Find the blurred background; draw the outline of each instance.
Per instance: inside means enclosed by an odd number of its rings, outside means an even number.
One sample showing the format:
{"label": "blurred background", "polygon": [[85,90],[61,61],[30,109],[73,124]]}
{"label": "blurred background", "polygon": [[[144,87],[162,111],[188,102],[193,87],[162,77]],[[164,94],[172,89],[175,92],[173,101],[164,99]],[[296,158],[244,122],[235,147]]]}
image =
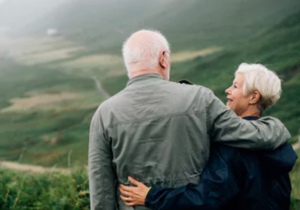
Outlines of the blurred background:
{"label": "blurred background", "polygon": [[[282,97],[275,106],[267,110],[265,114],[277,117],[286,125],[292,135],[291,143],[300,155],[297,145],[300,129],[300,50],[300,0],[193,0],[185,1],[175,0],[153,1],[129,0],[124,1],[118,0],[0,0],[0,183],[0,209],[89,209],[89,198],[87,173],[86,169],[87,161],[89,125],[93,114],[100,103],[124,88],[128,80],[121,54],[122,43],[133,32],[140,29],[156,29],[161,31],[171,43],[172,55],[171,81],[187,79],[197,84],[209,87],[224,101],[226,97],[224,91],[231,85],[235,71],[241,62],[261,63],[277,73],[283,81],[283,90]],[[291,174],[293,189],[291,209],[300,209],[300,165],[299,160]]]}

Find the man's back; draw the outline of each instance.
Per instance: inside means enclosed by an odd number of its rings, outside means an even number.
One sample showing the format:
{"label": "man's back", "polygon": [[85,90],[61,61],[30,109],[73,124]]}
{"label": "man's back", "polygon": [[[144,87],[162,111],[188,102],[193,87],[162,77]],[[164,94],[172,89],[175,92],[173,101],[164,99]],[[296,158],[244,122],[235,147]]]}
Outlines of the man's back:
{"label": "man's back", "polygon": [[[90,133],[89,156],[89,172],[92,209],[112,209],[118,196],[117,188],[119,183],[128,184],[127,178],[129,175],[146,184],[161,187],[179,187],[191,183],[199,183],[201,173],[207,162],[209,156],[210,136],[219,141],[225,141],[229,144],[244,147],[273,147],[285,141],[289,135],[284,126],[272,118],[257,125],[246,122],[238,117],[221,102],[209,89],[199,86],[183,85],[166,81],[158,74],[146,74],[132,78],[125,89],[100,105],[94,116],[91,124]],[[133,209],[124,205],[122,201],[118,199],[119,209]],[[271,139],[269,132],[277,128]],[[148,209],[140,206],[135,209]]]}
{"label": "man's back", "polygon": [[207,123],[205,99],[201,99],[201,92],[205,92],[206,88],[184,85],[166,81],[157,74],[150,74],[137,77],[131,80],[126,88],[118,94],[103,104],[103,111],[105,114],[102,119],[108,135],[111,137],[112,145],[113,163],[117,176],[119,182],[126,183],[129,175],[137,178],[138,180],[148,184],[153,184],[161,186],[170,186],[174,187],[183,185],[190,182],[198,183],[200,174],[208,159],[209,153],[209,135],[207,132]]}
{"label": "man's back", "polygon": [[[164,187],[178,187],[190,183],[198,183],[202,171],[207,162],[209,155],[209,143],[210,139],[207,130],[207,108],[205,104],[205,99],[200,97],[208,90],[204,87],[184,85],[166,81],[159,74],[147,74],[132,78],[125,89],[101,105],[101,117],[107,135],[111,141],[113,167],[116,174],[117,183],[128,184],[127,178],[130,176],[136,177],[140,181],[146,184]],[[121,209],[129,209],[122,203]]]}
{"label": "man's back", "polygon": [[132,175],[142,182],[162,186],[171,186],[175,187],[183,185],[189,182],[195,183],[199,181],[200,174],[207,161],[209,153],[209,138],[217,139],[231,145],[247,148],[275,148],[283,143],[291,136],[279,120],[270,118],[262,119],[256,123],[250,123],[244,122],[231,111],[209,90],[203,87],[184,85],[168,82],[171,64],[169,43],[159,31],[141,30],[132,34],[123,44],[122,52],[125,65],[130,79],[129,84],[125,89],[115,96],[101,104],[93,117],[90,128],[89,149],[89,178],[91,205],[91,209],[108,210],[115,209],[116,190],[115,181],[125,183],[128,175]]}

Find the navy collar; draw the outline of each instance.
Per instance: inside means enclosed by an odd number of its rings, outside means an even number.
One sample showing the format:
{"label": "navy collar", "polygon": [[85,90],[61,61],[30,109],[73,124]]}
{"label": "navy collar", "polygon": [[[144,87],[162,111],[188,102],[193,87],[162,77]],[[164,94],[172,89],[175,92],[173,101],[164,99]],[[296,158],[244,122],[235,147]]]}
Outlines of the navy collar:
{"label": "navy collar", "polygon": [[248,120],[256,120],[260,118],[253,116],[245,116],[247,117],[243,117],[243,119]]}

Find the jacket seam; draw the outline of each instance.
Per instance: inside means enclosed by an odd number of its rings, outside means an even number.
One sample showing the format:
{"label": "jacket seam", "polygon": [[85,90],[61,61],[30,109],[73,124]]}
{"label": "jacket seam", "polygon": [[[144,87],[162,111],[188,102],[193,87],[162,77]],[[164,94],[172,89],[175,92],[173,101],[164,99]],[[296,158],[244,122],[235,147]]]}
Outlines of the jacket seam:
{"label": "jacket seam", "polygon": [[[151,181],[155,183],[153,184],[157,184],[154,182],[161,182],[174,181],[183,180],[187,180],[195,178],[200,177],[203,172],[203,169],[200,173],[194,174],[190,176],[186,177],[178,178],[167,178],[162,180],[156,181],[158,180],[153,180]],[[118,178],[117,180],[119,183],[123,183],[121,179]],[[181,175],[179,172],[178,175]]]}
{"label": "jacket seam", "polygon": [[[103,176],[103,170],[100,170],[100,177],[104,177],[102,179],[102,186],[105,186],[105,181],[104,180],[105,176]],[[104,196],[102,197],[105,208],[106,209],[107,209],[106,206],[107,208],[106,200]],[[102,164],[103,160],[103,154],[101,154],[100,157],[100,161]],[[102,192],[103,194],[103,189]],[[101,145],[101,142],[100,143]]]}
{"label": "jacket seam", "polygon": [[107,126],[104,130],[109,129],[107,128],[115,127],[115,126],[129,123],[136,122],[142,122],[153,119],[157,119],[167,117],[174,117],[186,115],[191,115],[202,114],[206,112],[204,111],[193,111],[191,112],[183,112],[174,114],[158,115],[151,117],[146,118],[137,120],[129,120],[115,123]]}

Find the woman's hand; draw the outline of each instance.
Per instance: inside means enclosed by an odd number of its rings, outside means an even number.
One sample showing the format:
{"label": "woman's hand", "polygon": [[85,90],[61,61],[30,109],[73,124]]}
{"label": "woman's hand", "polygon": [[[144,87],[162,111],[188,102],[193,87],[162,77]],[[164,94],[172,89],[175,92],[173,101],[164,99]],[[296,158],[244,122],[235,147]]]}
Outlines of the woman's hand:
{"label": "woman's hand", "polygon": [[131,177],[128,177],[129,181],[136,186],[126,186],[122,184],[120,185],[119,189],[121,193],[120,197],[124,202],[127,206],[145,205],[145,201],[149,188],[142,183],[137,181]]}

